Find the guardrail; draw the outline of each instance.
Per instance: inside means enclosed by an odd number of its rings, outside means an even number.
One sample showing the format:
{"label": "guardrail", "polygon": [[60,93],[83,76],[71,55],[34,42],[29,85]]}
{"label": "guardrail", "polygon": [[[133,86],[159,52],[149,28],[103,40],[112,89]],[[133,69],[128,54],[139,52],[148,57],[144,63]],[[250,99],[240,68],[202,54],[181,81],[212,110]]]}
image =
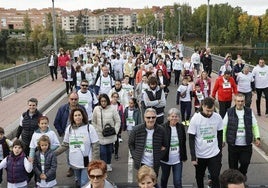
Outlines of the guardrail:
{"label": "guardrail", "polygon": [[15,67],[0,71],[0,100],[9,95],[18,91],[18,89],[25,87],[35,82],[48,75],[49,74],[49,70],[47,64],[47,58],[43,58],[38,60],[20,65]]}
{"label": "guardrail", "polygon": [[[213,63],[212,64],[212,71],[216,73],[218,73],[220,69],[220,68],[224,63],[224,57],[218,55],[212,54],[211,53]],[[184,50],[184,57],[191,57],[194,52],[194,49],[189,47],[185,47]],[[250,68],[251,71],[254,67],[255,66],[247,64]]]}

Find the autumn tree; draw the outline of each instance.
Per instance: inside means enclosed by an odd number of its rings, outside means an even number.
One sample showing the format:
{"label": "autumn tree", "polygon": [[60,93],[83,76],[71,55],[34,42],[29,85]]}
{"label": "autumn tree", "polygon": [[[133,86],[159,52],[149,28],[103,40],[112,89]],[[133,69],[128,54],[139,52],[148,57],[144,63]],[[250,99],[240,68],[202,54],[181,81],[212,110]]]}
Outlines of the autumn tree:
{"label": "autumn tree", "polygon": [[28,12],[26,12],[26,13],[23,20],[24,28],[25,37],[27,42],[28,42],[30,36],[31,30],[31,21],[29,17]]}

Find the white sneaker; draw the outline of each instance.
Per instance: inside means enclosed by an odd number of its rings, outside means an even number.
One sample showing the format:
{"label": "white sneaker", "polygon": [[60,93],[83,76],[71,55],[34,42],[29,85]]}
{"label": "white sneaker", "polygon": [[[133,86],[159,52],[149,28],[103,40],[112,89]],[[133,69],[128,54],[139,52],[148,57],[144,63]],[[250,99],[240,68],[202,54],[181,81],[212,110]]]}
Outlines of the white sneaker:
{"label": "white sneaker", "polygon": [[110,172],[112,171],[112,167],[111,164],[107,164],[107,171]]}
{"label": "white sneaker", "polygon": [[120,138],[118,139],[121,144],[123,142],[122,138]]}

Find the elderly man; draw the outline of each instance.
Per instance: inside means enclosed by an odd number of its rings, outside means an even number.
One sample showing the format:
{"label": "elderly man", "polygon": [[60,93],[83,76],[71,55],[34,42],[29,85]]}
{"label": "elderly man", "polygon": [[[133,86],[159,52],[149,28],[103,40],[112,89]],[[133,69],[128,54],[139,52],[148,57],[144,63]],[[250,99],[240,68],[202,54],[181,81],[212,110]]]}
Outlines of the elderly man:
{"label": "elderly man", "polygon": [[139,169],[141,165],[146,165],[152,167],[155,171],[157,175],[159,170],[160,165],[160,161],[165,153],[167,145],[167,138],[164,130],[162,126],[156,124],[156,112],[154,108],[149,108],[145,110],[144,119],[145,123],[135,126],[131,132],[129,136],[129,141],[128,143],[130,151],[134,161],[134,168]]}
{"label": "elderly man", "polygon": [[252,154],[252,142],[255,142],[256,146],[260,146],[260,137],[259,128],[257,124],[257,121],[255,117],[251,108],[245,106],[245,97],[242,93],[235,96],[235,106],[229,109],[226,114],[223,121],[224,128],[223,135],[223,142],[228,142],[228,158],[229,168],[239,170],[246,177],[247,170],[250,163],[251,158]]}

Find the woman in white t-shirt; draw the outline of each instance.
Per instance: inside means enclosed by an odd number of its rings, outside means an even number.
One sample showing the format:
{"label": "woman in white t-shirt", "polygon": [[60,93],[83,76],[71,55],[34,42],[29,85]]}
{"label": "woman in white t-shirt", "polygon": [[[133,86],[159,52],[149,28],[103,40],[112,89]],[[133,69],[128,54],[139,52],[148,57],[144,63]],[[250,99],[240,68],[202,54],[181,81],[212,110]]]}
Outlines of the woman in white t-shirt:
{"label": "woman in white t-shirt", "polygon": [[89,162],[93,159],[98,159],[100,155],[99,154],[100,149],[99,148],[99,139],[96,131],[94,127],[90,124],[88,124],[88,119],[86,113],[82,108],[72,109],[70,116],[70,125],[66,128],[64,138],[61,146],[54,152],[58,155],[69,149],[69,160],[70,164],[74,171],[76,177],[80,186],[81,187],[87,184],[89,180],[87,174],[87,167]]}

